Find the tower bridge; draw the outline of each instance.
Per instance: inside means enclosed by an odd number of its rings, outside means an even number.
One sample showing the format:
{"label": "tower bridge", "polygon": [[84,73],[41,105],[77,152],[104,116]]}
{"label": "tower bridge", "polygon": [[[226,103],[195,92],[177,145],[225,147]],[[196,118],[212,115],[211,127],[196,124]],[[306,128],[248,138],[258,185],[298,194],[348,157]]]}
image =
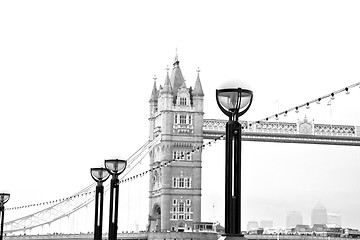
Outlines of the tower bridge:
{"label": "tower bridge", "polygon": [[[155,79],[149,102],[150,115],[149,120],[149,141],[128,161],[132,168],[123,174],[131,175],[130,172],[145,155],[149,155],[150,161],[150,170],[145,172],[149,175],[148,227],[145,232],[134,234],[118,234],[118,239],[217,239],[217,233],[197,233],[195,225],[201,221],[201,198],[202,153],[201,149],[190,154],[185,154],[203,145],[204,139],[216,139],[224,136],[226,120],[210,119],[204,119],[204,96],[199,71],[193,88],[187,86],[180,68],[178,57],[176,55],[171,74],[167,71],[164,84],[158,87]],[[249,141],[320,144],[360,146],[360,126],[319,124],[305,118],[295,123],[287,122],[253,122],[241,121],[242,127],[242,140]],[[93,234],[69,234],[22,236],[9,236],[46,225],[70,216],[91,203],[94,198],[93,194],[89,196],[66,199],[43,210],[5,223],[5,231],[8,235],[5,239],[92,239]],[[309,238],[321,240],[321,237],[283,236],[247,235],[249,239],[289,239],[297,240]],[[77,196],[81,196],[85,192],[80,192]],[[91,185],[86,191],[95,186]]]}

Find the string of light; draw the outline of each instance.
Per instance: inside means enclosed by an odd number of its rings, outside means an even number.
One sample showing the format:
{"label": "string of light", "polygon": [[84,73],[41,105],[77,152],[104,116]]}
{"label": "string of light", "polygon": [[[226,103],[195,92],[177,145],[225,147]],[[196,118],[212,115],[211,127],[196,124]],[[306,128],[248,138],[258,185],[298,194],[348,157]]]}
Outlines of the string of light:
{"label": "string of light", "polygon": [[296,106],[281,112],[274,114],[262,119],[255,121],[249,123],[249,126],[252,126],[254,124],[266,121],[268,121],[274,117],[277,121],[280,116],[282,116],[286,117],[289,113],[294,111],[298,113],[300,109],[305,107],[306,109],[310,109],[310,105],[315,104],[313,103],[319,104],[325,99],[329,98],[334,101],[336,95],[341,94],[339,93],[345,92],[346,94],[350,94],[350,89],[360,85],[360,82],[353,84],[344,88],[342,88],[338,90],[312,100]]}
{"label": "string of light", "polygon": [[5,210],[14,210],[27,208],[31,207],[35,207],[40,206],[52,204],[59,203],[63,201],[65,201],[87,195],[96,192],[94,191],[88,191],[90,192],[86,192],[79,194],[73,195],[69,197],[57,199],[56,200],[48,201],[37,203],[26,205],[19,206],[15,207],[6,208]]}
{"label": "string of light", "polygon": [[[257,124],[261,122],[268,121],[273,118],[277,119],[282,115],[286,117],[288,114],[294,111],[297,113],[302,107],[310,108],[310,105],[315,103],[320,104],[322,100],[329,98],[334,101],[336,95],[344,92],[349,95],[350,89],[359,86],[360,88],[360,82],[358,82],[349,86],[330,93],[312,100],[296,106],[284,111],[274,114],[262,119],[255,121],[249,122],[250,128],[253,124]],[[163,163],[161,163],[157,166],[151,168],[143,172],[129,177],[119,181],[119,184],[123,184],[134,180],[144,176],[151,172],[168,166],[177,161],[186,159],[187,156],[190,156],[195,153],[206,147],[216,143],[219,140],[225,139],[225,134],[223,134],[218,137],[213,139],[213,140],[203,144],[195,148],[194,149],[183,154],[178,157]],[[65,198],[61,198],[56,200],[43,202],[39,203],[20,206],[16,207],[6,208],[6,210],[13,210],[26,208],[45,205],[57,203],[75,198],[86,195],[95,193],[95,191],[88,191]]]}
{"label": "string of light", "polygon": [[[155,167],[153,167],[143,172],[129,177],[119,181],[119,184],[123,184],[136,179],[140,177],[142,177],[146,175],[150,172],[154,171],[163,167],[167,167],[168,166],[172,163],[180,160],[185,159],[185,157],[194,153],[205,147],[206,145],[210,145],[210,141],[190,151],[185,154],[180,155],[179,157],[175,159],[175,158],[164,163],[162,163]],[[66,198],[61,198],[56,200],[43,202],[39,203],[20,206],[16,207],[6,208],[6,210],[14,210],[26,208],[39,206],[53,204],[58,203],[76,198],[82,196],[95,193],[95,191],[87,191],[89,192],[85,192],[78,194],[76,194]],[[213,142],[217,141],[217,139],[215,139],[211,142]]]}

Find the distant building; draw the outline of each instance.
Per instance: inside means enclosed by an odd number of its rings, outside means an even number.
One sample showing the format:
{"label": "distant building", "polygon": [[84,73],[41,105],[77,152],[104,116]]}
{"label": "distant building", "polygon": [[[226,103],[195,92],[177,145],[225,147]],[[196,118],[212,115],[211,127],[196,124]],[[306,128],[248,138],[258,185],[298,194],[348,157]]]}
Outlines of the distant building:
{"label": "distant building", "polygon": [[328,229],[326,224],[314,224],[312,227],[312,231],[315,232],[319,233],[320,232],[327,232],[327,228]]}
{"label": "distant building", "polygon": [[339,226],[342,226],[341,215],[336,213],[328,213],[327,218],[328,225],[329,224],[335,224]]}
{"label": "distant building", "polygon": [[249,221],[247,225],[247,231],[255,230],[259,228],[258,222],[256,221]]}
{"label": "distant building", "polygon": [[271,220],[264,220],[260,221],[260,228],[266,229],[265,228],[271,229],[272,227],[273,229],[273,221]]}
{"label": "distant building", "polygon": [[298,225],[294,228],[294,232],[300,234],[308,234],[312,232],[312,228],[311,228],[307,225]]}
{"label": "distant building", "polygon": [[326,208],[325,208],[320,202],[316,204],[316,206],[312,209],[311,216],[311,225],[318,224],[327,224],[328,217]]}
{"label": "distant building", "polygon": [[302,225],[303,223],[303,218],[301,213],[297,211],[290,211],[292,212],[288,212],[288,214],[286,216],[286,228],[294,228],[298,225]]}

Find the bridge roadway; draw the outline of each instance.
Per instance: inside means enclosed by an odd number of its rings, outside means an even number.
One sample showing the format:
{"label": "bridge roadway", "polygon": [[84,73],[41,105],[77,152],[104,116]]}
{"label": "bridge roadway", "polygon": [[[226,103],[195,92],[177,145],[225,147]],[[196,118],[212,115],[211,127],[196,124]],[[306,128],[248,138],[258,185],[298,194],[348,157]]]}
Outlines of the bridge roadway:
{"label": "bridge roadway", "polygon": [[[296,123],[282,122],[260,122],[256,123],[243,121],[240,121],[242,128],[242,141],[248,141],[275,142],[292,143],[322,144],[335,145],[360,146],[360,126],[348,125],[315,124],[305,118],[305,119]],[[208,119],[204,119],[203,128],[203,133],[204,139],[213,139],[221,137],[225,134],[225,127],[228,120]]]}
{"label": "bridge roadway", "polygon": [[[118,233],[117,239],[122,240],[206,240],[216,240],[221,236],[216,233],[212,232],[154,232],[152,233]],[[33,235],[11,236],[4,237],[4,240],[61,240],[65,239],[78,240],[93,240],[93,234],[50,234],[48,235]],[[245,235],[245,238],[252,240],[343,240],[347,238],[336,237],[320,236],[298,235],[268,235],[264,234],[260,235]],[[102,239],[107,239],[107,235],[105,233]]]}

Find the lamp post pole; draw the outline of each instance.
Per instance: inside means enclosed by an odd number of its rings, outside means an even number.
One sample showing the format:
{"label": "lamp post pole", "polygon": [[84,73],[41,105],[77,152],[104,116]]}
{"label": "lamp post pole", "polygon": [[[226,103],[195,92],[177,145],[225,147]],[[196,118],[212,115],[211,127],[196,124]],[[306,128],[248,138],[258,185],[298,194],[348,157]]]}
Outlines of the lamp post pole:
{"label": "lamp post pole", "polygon": [[125,169],[127,164],[126,160],[110,159],[112,160],[105,160],[105,166],[107,170],[112,176],[110,186],[110,199],[109,220],[109,225],[108,240],[116,240],[117,238],[117,231],[118,225],[117,227],[118,217],[118,210],[119,188],[119,181],[118,177]]}
{"label": "lamp post pole", "polygon": [[119,185],[119,181],[117,175],[113,175],[111,179],[110,188],[110,203],[109,222],[109,240],[114,240],[116,239],[117,229],[118,209],[118,203]]}
{"label": "lamp post pole", "polygon": [[230,120],[226,125],[226,149],[225,172],[225,215],[225,233],[236,234],[241,234],[241,167],[241,124],[236,120]]}
{"label": "lamp post pole", "polygon": [[104,191],[103,182],[107,180],[109,176],[109,174],[105,168],[91,168],[90,172],[93,179],[97,182],[95,200],[95,211],[94,232],[94,240],[101,240],[102,238],[102,232],[103,212],[103,199]]}
{"label": "lamp post pole", "polygon": [[0,206],[1,222],[1,227],[0,240],[3,240],[3,232],[4,216],[4,207],[3,203],[0,202]]}
{"label": "lamp post pole", "polygon": [[96,195],[95,204],[96,204],[94,230],[94,240],[101,240],[102,238],[102,230],[103,210],[103,196],[104,188],[101,182],[98,182],[96,188]]}
{"label": "lamp post pole", "polygon": [[233,237],[244,237],[241,233],[241,129],[241,125],[238,121],[239,116],[243,115],[251,106],[253,94],[250,90],[239,88],[231,88],[225,89],[216,90],[216,98],[218,106],[223,113],[229,117],[229,119],[226,126],[225,158],[225,236],[232,238]]}
{"label": "lamp post pole", "polygon": [[4,218],[4,214],[5,210],[4,205],[9,199],[10,198],[10,194],[8,193],[0,193],[0,209],[1,219],[0,236],[0,240],[3,240],[3,232]]}

